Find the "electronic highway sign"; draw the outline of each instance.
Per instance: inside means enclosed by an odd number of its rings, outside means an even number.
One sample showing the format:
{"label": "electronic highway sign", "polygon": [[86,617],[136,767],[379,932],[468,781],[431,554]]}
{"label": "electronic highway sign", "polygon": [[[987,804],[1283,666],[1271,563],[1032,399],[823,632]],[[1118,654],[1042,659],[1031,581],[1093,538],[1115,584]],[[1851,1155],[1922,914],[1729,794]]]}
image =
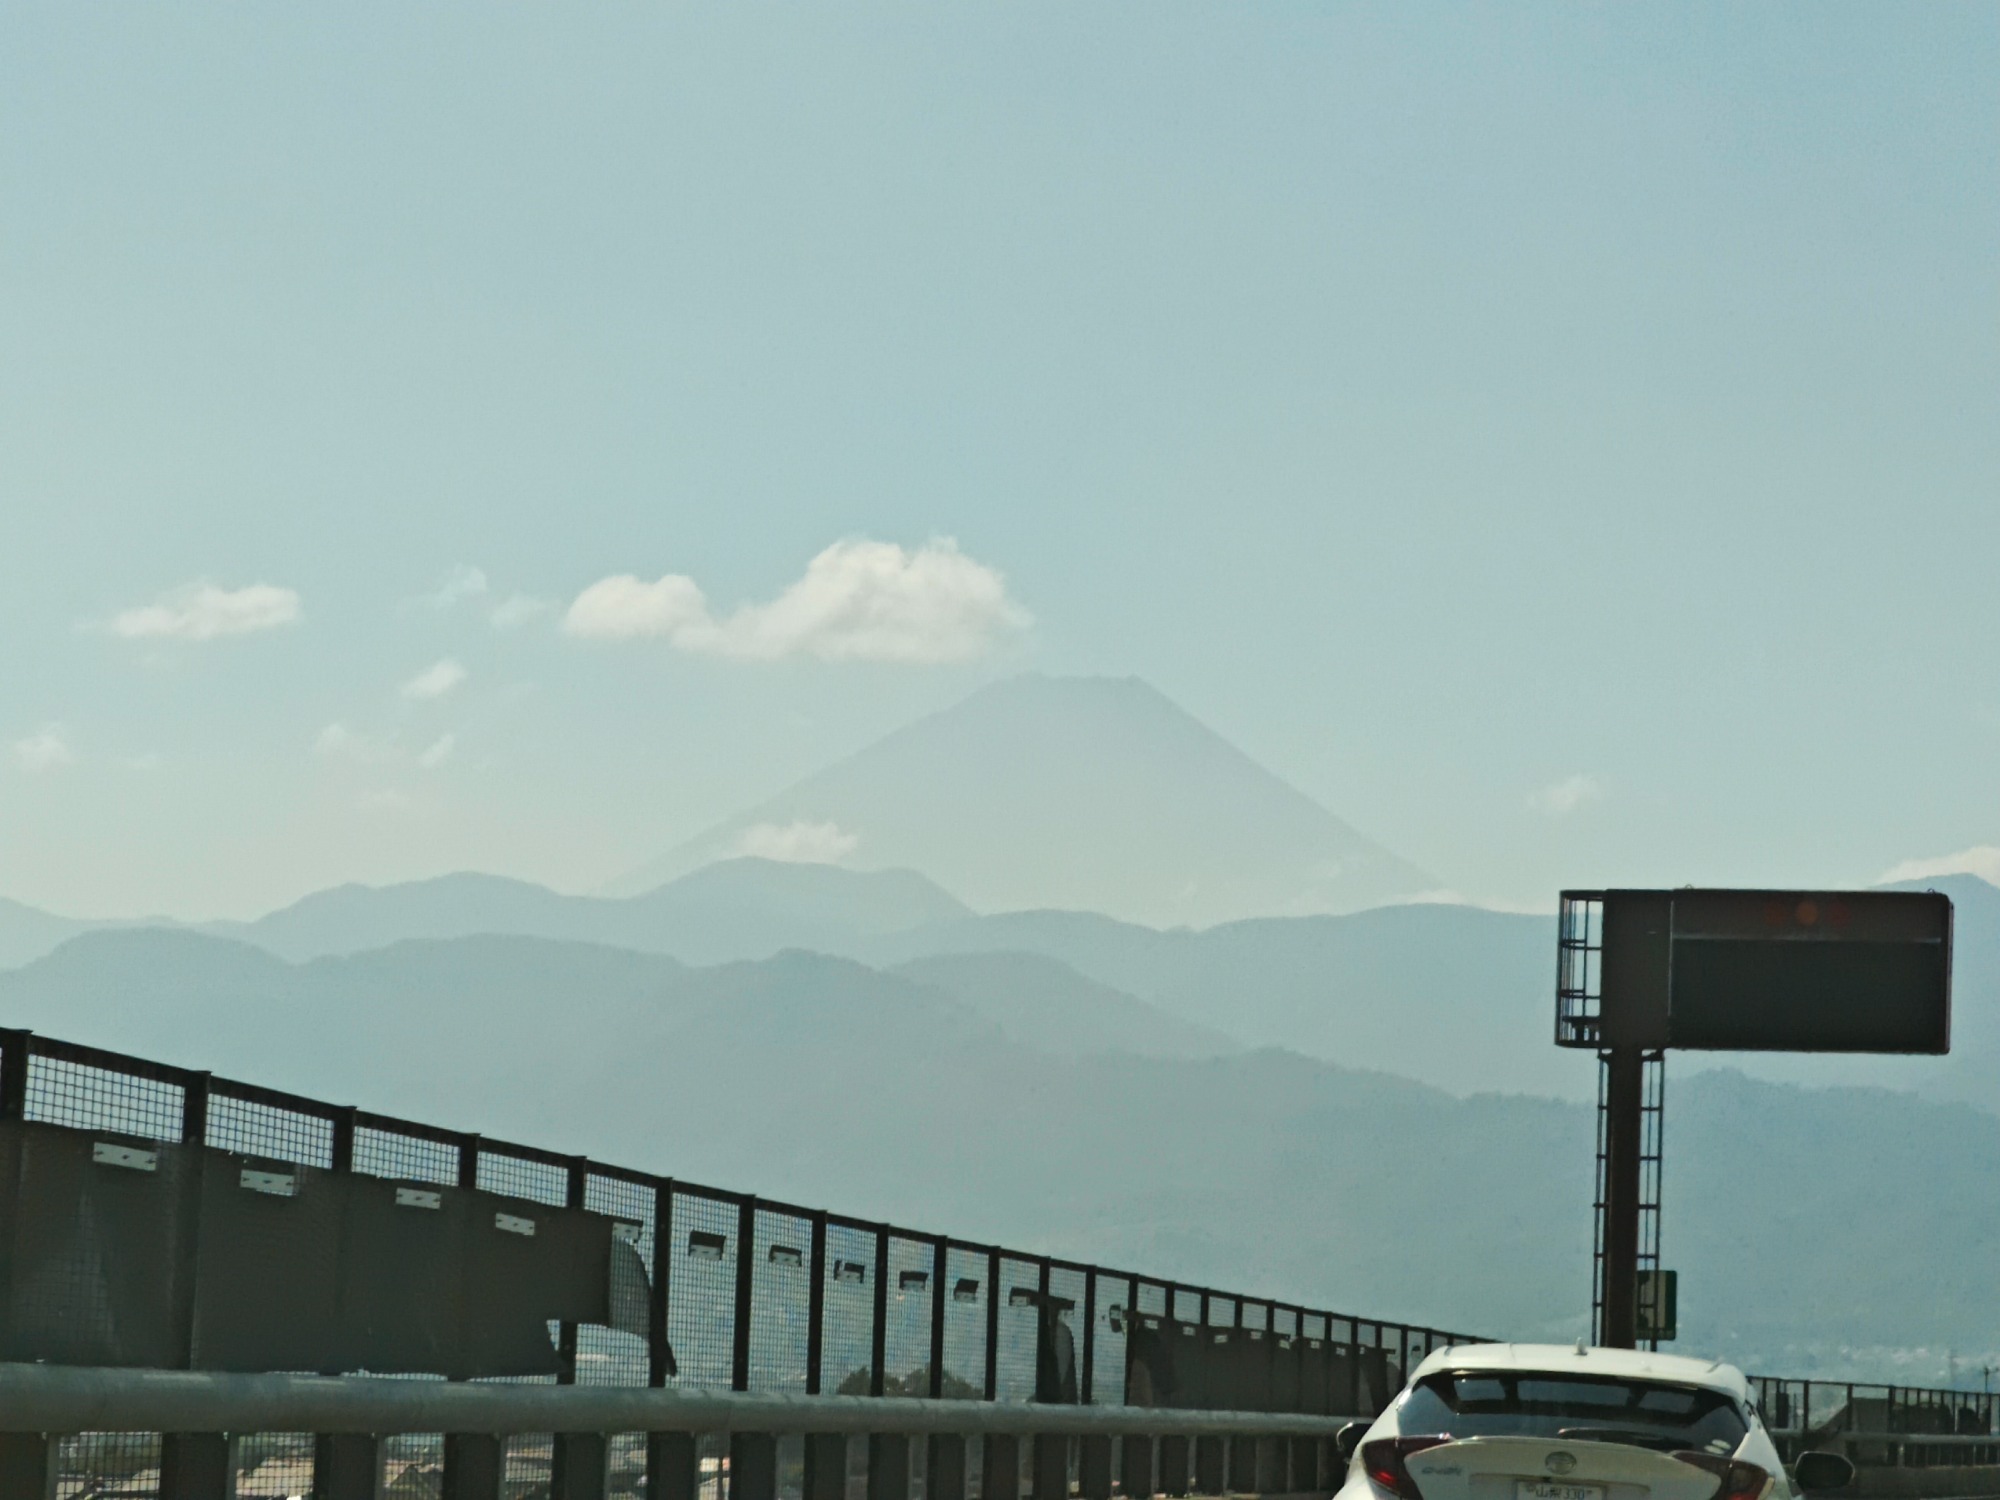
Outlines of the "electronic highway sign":
{"label": "electronic highway sign", "polygon": [[1567,1047],[1938,1054],[1949,1051],[1952,908],[1948,897],[1934,892],[1681,889],[1564,892],[1561,918],[1557,1042]]}

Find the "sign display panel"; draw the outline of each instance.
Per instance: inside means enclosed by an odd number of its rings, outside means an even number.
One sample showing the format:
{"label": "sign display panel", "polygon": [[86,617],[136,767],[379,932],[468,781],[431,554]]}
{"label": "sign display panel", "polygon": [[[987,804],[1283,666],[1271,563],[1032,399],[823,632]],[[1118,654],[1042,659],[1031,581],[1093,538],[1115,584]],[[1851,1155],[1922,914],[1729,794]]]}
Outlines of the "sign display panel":
{"label": "sign display panel", "polygon": [[1594,967],[1576,964],[1573,951],[1567,972],[1589,972],[1599,985],[1595,997],[1570,991],[1562,1002],[1571,1008],[1559,1038],[1569,1045],[1711,1050],[1939,1054],[1949,1051],[1952,910],[1949,898],[1934,892],[1834,892],[1683,889],[1668,891],[1611,890],[1589,896],[1602,904],[1592,931],[1600,943]]}
{"label": "sign display panel", "polygon": [[1636,1336],[1657,1343],[1674,1341],[1677,1337],[1677,1270],[1647,1270],[1636,1273]]}

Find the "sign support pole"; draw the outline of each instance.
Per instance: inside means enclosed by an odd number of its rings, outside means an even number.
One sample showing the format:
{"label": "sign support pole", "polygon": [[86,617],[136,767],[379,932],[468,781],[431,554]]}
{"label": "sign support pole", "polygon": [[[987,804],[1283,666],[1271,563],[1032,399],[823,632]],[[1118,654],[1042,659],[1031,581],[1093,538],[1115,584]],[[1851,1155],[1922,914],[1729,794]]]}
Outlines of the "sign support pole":
{"label": "sign support pole", "polygon": [[1612,1348],[1631,1349],[1637,1346],[1637,1281],[1639,1257],[1644,1055],[1639,1046],[1614,1046],[1606,1050],[1604,1209],[1600,1345]]}

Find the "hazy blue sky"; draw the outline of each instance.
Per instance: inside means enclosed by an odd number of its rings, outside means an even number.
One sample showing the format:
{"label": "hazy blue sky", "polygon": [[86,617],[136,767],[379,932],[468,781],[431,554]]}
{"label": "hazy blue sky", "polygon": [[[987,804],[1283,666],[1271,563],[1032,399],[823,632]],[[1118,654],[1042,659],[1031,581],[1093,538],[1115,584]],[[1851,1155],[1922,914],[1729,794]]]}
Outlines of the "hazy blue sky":
{"label": "hazy blue sky", "polygon": [[[484,867],[586,889],[908,718],[1021,669],[1140,675],[1380,841],[1477,898],[1544,904],[1565,881],[1850,882],[2000,835],[2000,6],[1559,7],[1028,5],[997,6],[7,6],[0,34],[0,894],[81,913],[260,911],[320,884]],[[873,637],[813,613],[823,596],[880,606]],[[619,574],[698,585],[615,586],[560,628],[585,588]]]}

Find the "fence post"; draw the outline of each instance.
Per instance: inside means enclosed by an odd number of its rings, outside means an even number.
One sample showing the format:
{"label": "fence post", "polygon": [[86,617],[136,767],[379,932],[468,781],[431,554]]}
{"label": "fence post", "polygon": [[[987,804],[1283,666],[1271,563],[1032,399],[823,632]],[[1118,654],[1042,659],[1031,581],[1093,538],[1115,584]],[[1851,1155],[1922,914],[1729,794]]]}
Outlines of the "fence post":
{"label": "fence post", "polygon": [[909,1500],[910,1486],[909,1438],[905,1433],[873,1433],[868,1436],[867,1500]]}
{"label": "fence post", "polygon": [[1195,1475],[1194,1492],[1204,1495],[1219,1495],[1226,1492],[1227,1476],[1227,1439],[1217,1436],[1200,1436],[1195,1441]]}
{"label": "fence post", "polygon": [[321,1434],[316,1436],[314,1447],[314,1500],[378,1500],[381,1489],[381,1447],[378,1437],[365,1434]]}
{"label": "fence post", "polygon": [[1259,1456],[1260,1440],[1248,1437],[1235,1437],[1226,1440],[1227,1462],[1226,1481],[1230,1490],[1237,1493],[1256,1493],[1259,1489]]}
{"label": "fence post", "polygon": [[[1111,1500],[1113,1485],[1113,1440],[1110,1436],[1093,1435],[1080,1438],[1078,1448],[1078,1487],[1082,1500]],[[1127,1442],[1139,1441],[1128,1437]]]}
{"label": "fence post", "polygon": [[[869,1395],[883,1396],[885,1383],[889,1244],[890,1236],[888,1226],[877,1227],[876,1239]],[[873,1468],[873,1449],[871,1445],[871,1487]]]}
{"label": "fence post", "polygon": [[928,1440],[926,1457],[925,1500],[966,1500],[966,1441],[961,1434],[933,1434]]}
{"label": "fence post", "polygon": [[694,1434],[683,1432],[648,1433],[646,1489],[648,1500],[699,1500],[698,1444]]}
{"label": "fence post", "polygon": [[[575,1383],[578,1347],[578,1325],[572,1321],[564,1321],[559,1324],[557,1352],[559,1368],[556,1378],[559,1384],[570,1385]],[[587,1193],[588,1167],[584,1158],[573,1158],[565,1176],[565,1207],[572,1210],[583,1210]]]}
{"label": "fence post", "polygon": [[1321,1443],[1319,1439],[1301,1437],[1290,1440],[1290,1490],[1300,1493],[1318,1491],[1324,1487],[1320,1472]]}
{"label": "fence post", "polygon": [[[30,1031],[0,1028],[0,1123],[19,1123],[25,1120],[31,1041]],[[0,1176],[0,1293],[12,1290],[14,1265],[18,1229],[19,1163],[16,1153],[7,1153],[13,1160],[13,1170]],[[46,1468],[53,1485],[54,1461],[31,1446],[37,1439],[0,1434],[0,1478],[14,1474],[9,1464],[41,1463]],[[10,1337],[10,1295],[0,1295],[0,1337]],[[38,1499],[42,1491],[26,1486],[18,1492]],[[18,1471],[33,1483],[31,1469],[24,1467]],[[0,1493],[15,1493],[12,1487],[0,1487]],[[19,1455],[9,1456],[18,1447]]]}
{"label": "fence post", "polygon": [[56,1480],[59,1466],[58,1437],[51,1434],[0,1432],[0,1494],[25,1500],[54,1500]]}
{"label": "fence post", "polygon": [[657,1179],[654,1184],[653,1241],[653,1272],[648,1314],[648,1384],[654,1387],[661,1387],[678,1374],[669,1338],[669,1319],[672,1262],[673,1202],[673,1179]]}
{"label": "fence post", "polygon": [[550,1500],[605,1500],[608,1484],[608,1440],[605,1434],[593,1432],[578,1433],[557,1433],[553,1435],[550,1484]]}
{"label": "fence post", "polygon": [[[1001,1258],[997,1249],[988,1252],[985,1365],[983,1386],[985,1399],[991,1401],[997,1399],[997,1385],[999,1322],[1001,1294],[1000,1279]],[[1010,1489],[1009,1500],[1014,1493]]]}
{"label": "fence post", "polygon": [[[551,1500],[604,1500],[608,1481],[608,1446],[605,1434],[594,1432],[552,1434],[550,1489]],[[576,1323],[564,1321],[559,1327],[558,1384],[576,1384],[579,1331]],[[587,1159],[578,1156],[570,1163],[566,1179],[565,1206],[575,1211],[586,1208],[589,1172]]]}
{"label": "fence post", "polygon": [[1169,1434],[1161,1437],[1158,1444],[1158,1484],[1160,1493],[1175,1497],[1188,1495],[1190,1486],[1190,1441],[1185,1435]]}
{"label": "fence post", "polygon": [[848,1436],[842,1433],[807,1433],[803,1445],[803,1500],[845,1500],[848,1463]]}
{"label": "fence post", "polygon": [[756,1198],[747,1195],[738,1205],[737,1250],[734,1305],[731,1389],[748,1392],[750,1386],[751,1328],[755,1267]]}
{"label": "fence post", "polygon": [[943,1392],[947,1310],[950,1291],[948,1284],[948,1241],[940,1236],[933,1243],[932,1301],[930,1339],[928,1396],[933,1399],[941,1399]]}
{"label": "fence post", "polygon": [[222,1433],[164,1433],[161,1439],[160,1500],[232,1500],[235,1440]]}
{"label": "fence post", "polygon": [[175,1265],[171,1271],[180,1366],[193,1369],[200,1256],[200,1234],[206,1128],[209,1110],[209,1073],[191,1072],[184,1075],[180,1142],[187,1168],[180,1183],[182,1217],[175,1236]]}
{"label": "fence post", "polygon": [[30,1055],[32,1050],[32,1034],[28,1029],[0,1029],[0,1121],[19,1122],[25,1118]]}
{"label": "fence post", "polygon": [[447,1433],[443,1442],[443,1469],[440,1500],[500,1500],[505,1466],[504,1440],[495,1434]]}
{"label": "fence post", "polygon": [[823,1332],[825,1309],[827,1215],[821,1211],[811,1214],[810,1225],[806,1391],[808,1395],[820,1395],[822,1388]]}
{"label": "fence post", "polygon": [[982,1438],[982,1500],[1020,1500],[1020,1467],[1019,1440],[1014,1434],[988,1434]]}
{"label": "fence post", "polygon": [[1253,1458],[1253,1487],[1256,1493],[1268,1495],[1285,1492],[1288,1487],[1286,1480],[1289,1459],[1288,1446],[1282,1439],[1267,1437],[1251,1439]]}
{"label": "fence post", "polygon": [[1085,1271],[1085,1288],[1080,1359],[1081,1367],[1077,1373],[1078,1402],[1084,1405],[1093,1404],[1094,1386],[1093,1380],[1098,1272],[1093,1268]]}
{"label": "fence post", "polygon": [[1032,1500],[1067,1500],[1069,1489],[1069,1441],[1066,1435],[1037,1433],[1032,1437]]}
{"label": "fence post", "polygon": [[1154,1457],[1154,1442],[1153,1438],[1127,1435],[1120,1445],[1120,1476],[1124,1493],[1133,1500],[1147,1500],[1156,1493]]}
{"label": "fence post", "polygon": [[729,1443],[729,1500],[777,1500],[777,1442],[774,1434],[755,1432],[732,1432]]}

